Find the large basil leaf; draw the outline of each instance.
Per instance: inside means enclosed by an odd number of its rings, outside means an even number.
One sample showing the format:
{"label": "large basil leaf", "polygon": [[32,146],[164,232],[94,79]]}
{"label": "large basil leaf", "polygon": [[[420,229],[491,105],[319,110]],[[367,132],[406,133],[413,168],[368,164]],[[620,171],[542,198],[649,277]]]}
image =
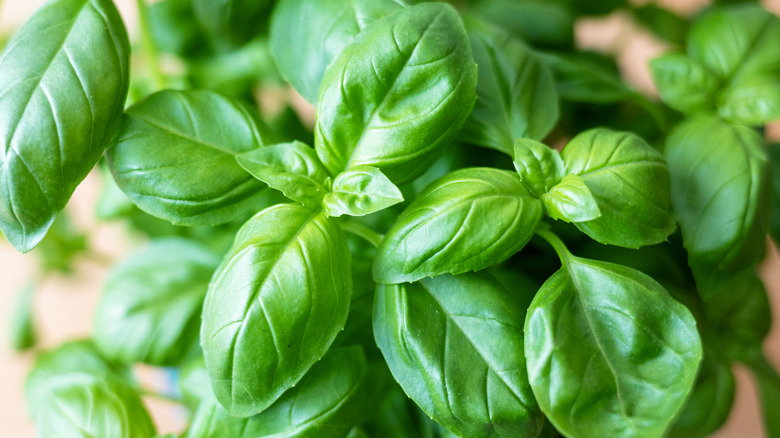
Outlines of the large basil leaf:
{"label": "large basil leaf", "polygon": [[9,42],[0,60],[0,230],[18,251],[27,252],[36,246],[45,235],[57,213],[63,209],[75,189],[99,159],[117,127],[127,93],[129,80],[129,44],[126,30],[114,5],[111,0],[54,0],[40,8]]}
{"label": "large basil leaf", "polygon": [[537,294],[528,310],[525,325],[525,354],[528,361],[529,380],[542,411],[563,434],[580,438],[616,436],[625,437],[659,437],[676,416],[693,385],[702,352],[694,318],[686,308],[672,299],[659,283],[638,271],[619,265],[574,257],[563,249],[561,253],[563,267],[547,280]]}
{"label": "large basil leaf", "polygon": [[670,53],[652,60],[650,64],[652,74],[662,100],[671,107],[685,113],[703,112],[713,109],[714,105],[713,97],[718,85],[718,80],[709,70],[691,58],[678,53]]}
{"label": "large basil leaf", "polygon": [[305,99],[316,104],[322,79],[327,67],[358,33],[376,20],[396,12],[402,8],[402,2],[394,0],[280,0],[275,7],[271,20],[270,38],[272,51],[281,74]]}
{"label": "large basil leaf", "polygon": [[610,131],[606,129],[593,129],[578,135],[567,144],[561,154],[568,172],[580,175],[596,200],[602,215],[594,220],[574,223],[579,229],[598,242],[632,248],[663,242],[674,230],[676,226],[671,214],[670,183],[669,171],[661,154],[650,146],[641,138],[631,133]]}
{"label": "large basil leaf", "polygon": [[768,160],[761,137],[749,128],[729,124],[713,117],[690,119],[679,125],[668,137],[665,153],[671,174],[672,200],[690,262],[697,277],[697,283],[704,296],[717,285],[709,284],[719,271],[735,272],[753,264],[759,259],[764,249],[768,222]]}
{"label": "large basil leaf", "polygon": [[459,131],[472,109],[476,98],[477,73],[467,36],[460,17],[452,7],[441,3],[427,3],[406,8],[395,14],[378,21],[357,36],[329,67],[324,76],[318,104],[318,117],[315,129],[315,147],[320,158],[334,176],[351,166],[362,165],[377,167],[396,184],[411,181],[425,172]]}
{"label": "large basil leaf", "polygon": [[165,90],[152,95],[128,109],[118,133],[107,153],[108,161],[118,185],[127,196],[144,211],[179,225],[213,225],[226,222],[251,210],[258,202],[264,184],[254,178],[240,167],[234,158],[238,154],[256,149],[269,143],[270,134],[254,113],[238,102],[209,91],[181,91]]}
{"label": "large basil leaf", "polygon": [[261,211],[242,227],[230,252],[212,279],[204,306],[201,340],[209,373],[216,396],[232,415],[245,417],[263,411],[300,380],[313,364],[321,359],[346,321],[352,288],[349,250],[345,236],[338,225],[318,212],[290,204],[280,204]]}
{"label": "large basil leaf", "polygon": [[422,192],[404,211],[381,242],[374,266],[374,277],[377,282],[389,284],[414,281],[447,273],[456,274],[487,268],[511,256],[521,249],[530,239],[543,213],[542,203],[529,195],[516,173],[489,168],[469,168],[453,172],[437,180]]}
{"label": "large basil leaf", "polygon": [[149,438],[155,435],[154,426],[139,397],[125,378],[126,372],[105,361],[90,342],[83,341],[66,343],[57,349],[43,354],[38,357],[27,379],[26,392],[29,409],[38,430],[38,435],[43,437],[60,436],[90,438],[94,437]]}
{"label": "large basil leaf", "polygon": [[374,328],[375,338],[393,374],[406,393],[432,418],[460,436],[535,437],[541,429],[543,420],[529,387],[523,351],[522,326],[524,309],[518,301],[518,294],[509,293],[494,279],[483,272],[458,276],[442,276],[411,284],[378,286],[374,310]]}
{"label": "large basil leaf", "polygon": [[194,241],[178,238],[155,240],[145,249],[132,255],[111,270],[96,313],[93,336],[96,344],[107,357],[121,362],[142,362],[154,365],[176,365],[197,344],[202,306],[211,276],[220,262],[220,257]]}
{"label": "large basil leaf", "polygon": [[191,0],[195,14],[201,24],[213,38],[214,42],[218,49],[235,47],[245,43],[262,30],[262,24],[266,19],[267,10],[271,2],[270,0]]}
{"label": "large basil leaf", "polygon": [[460,141],[491,148],[513,155],[514,142],[516,138],[543,139],[554,126],[558,118],[558,101],[552,74],[524,44],[500,30],[473,19],[466,22],[474,58],[480,70],[478,77],[476,104],[459,137]]}

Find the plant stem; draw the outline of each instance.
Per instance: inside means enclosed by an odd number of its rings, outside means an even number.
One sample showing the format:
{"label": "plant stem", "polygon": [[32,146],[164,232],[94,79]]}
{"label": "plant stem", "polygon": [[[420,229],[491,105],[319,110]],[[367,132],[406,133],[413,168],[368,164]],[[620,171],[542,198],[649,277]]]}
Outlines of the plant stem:
{"label": "plant stem", "polygon": [[139,19],[142,43],[146,52],[151,73],[157,89],[162,89],[166,88],[166,82],[159,63],[159,57],[157,49],[151,34],[149,9],[146,0],[136,0],[139,15]]}
{"label": "plant stem", "polygon": [[541,237],[551,245],[559,257],[562,263],[566,263],[571,256],[571,254],[568,250],[563,242],[551,231],[550,232],[549,226],[541,226],[534,232]]}
{"label": "plant stem", "polygon": [[339,223],[344,231],[362,238],[370,243],[376,248],[378,248],[380,243],[384,237],[384,235],[378,233],[366,226],[352,219],[349,219]]}

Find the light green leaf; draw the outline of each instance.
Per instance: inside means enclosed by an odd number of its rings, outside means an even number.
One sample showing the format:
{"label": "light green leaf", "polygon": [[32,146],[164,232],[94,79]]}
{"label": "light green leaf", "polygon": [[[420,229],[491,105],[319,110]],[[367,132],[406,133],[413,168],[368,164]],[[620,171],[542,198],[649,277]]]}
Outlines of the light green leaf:
{"label": "light green leaf", "polygon": [[398,188],[377,168],[368,166],[355,166],[338,175],[334,181],[332,191],[326,194],[323,200],[323,207],[327,216],[336,217],[345,214],[356,216],[361,216],[382,210],[403,201],[403,196]]}
{"label": "light green leaf", "polygon": [[374,279],[380,283],[391,284],[416,281],[425,277],[433,277],[448,273],[457,274],[484,269],[508,258],[524,247],[532,235],[543,214],[542,203],[527,192],[516,173],[489,168],[468,168],[453,172],[437,180],[422,192],[402,213],[381,242],[374,265]]}
{"label": "light green leaf", "polygon": [[714,94],[718,87],[718,80],[710,71],[694,60],[682,54],[676,53],[668,53],[652,60],[650,64],[651,71],[662,100],[671,107],[685,113],[705,112],[714,109]]}
{"label": "light green leaf", "polygon": [[596,201],[601,213],[597,219],[575,223],[576,227],[598,242],[631,248],[663,242],[674,230],[676,226],[671,214],[669,171],[662,155],[646,143],[642,138],[630,133],[597,128],[579,134],[564,147],[562,156],[568,172],[581,176]]}
{"label": "light green leaf", "polygon": [[335,175],[354,166],[363,165],[377,167],[394,183],[399,184],[413,180],[425,172],[460,130],[474,105],[477,74],[467,36],[459,15],[451,6],[441,3],[427,3],[407,8],[376,22],[359,35],[332,63],[324,76],[317,108],[318,119],[315,129],[315,146],[318,155],[331,174]]}
{"label": "light green leaf", "polygon": [[314,150],[301,142],[296,141],[262,148],[237,155],[236,160],[245,170],[271,187],[282,192],[286,197],[310,208],[316,208],[320,206],[323,197],[327,191],[325,184],[329,176],[327,171],[320,162]]}
{"label": "light green leaf", "polygon": [[518,173],[524,187],[535,197],[540,197],[561,181],[566,174],[565,166],[559,152],[537,141],[527,139],[517,139],[514,144],[514,166]]}
{"label": "light green leaf", "polygon": [[393,0],[280,0],[275,7],[271,20],[270,36],[272,52],[283,77],[310,103],[316,104],[322,79],[328,66],[355,37],[359,33],[375,21],[402,9],[402,2]]}
{"label": "light green leaf", "polygon": [[76,187],[98,161],[119,123],[129,84],[129,41],[121,18],[111,0],[60,0],[49,2],[39,9],[8,43],[0,59],[0,230],[17,250],[27,253],[41,241],[57,215],[66,205]]}
{"label": "light green leaf", "polygon": [[212,279],[204,306],[201,341],[208,370],[217,399],[234,416],[246,417],[264,411],[287,390],[298,383],[311,366],[322,357],[346,322],[352,288],[350,254],[345,236],[338,225],[320,213],[293,204],[279,204],[260,212],[242,227],[230,252]]}
{"label": "light green leaf", "polygon": [[93,335],[96,344],[107,357],[113,360],[130,363],[139,362],[162,366],[176,365],[197,345],[202,306],[211,276],[220,262],[220,257],[195,241],[179,238],[167,238],[152,241],[150,245],[113,267],[106,282],[105,291],[99,303],[95,318]]}
{"label": "light green leaf", "polygon": [[719,95],[718,114],[725,119],[737,123],[753,126],[758,126],[772,120],[780,118],[780,68],[776,73],[751,76],[742,76],[738,79],[732,81],[726,89]]}
{"label": "light green leaf", "polygon": [[254,113],[241,103],[209,91],[180,91],[166,90],[154,94],[128,109],[107,156],[113,174],[120,188],[142,210],[178,225],[215,225],[229,221],[251,210],[258,202],[264,185],[241,168],[235,160],[235,155],[253,150],[269,143],[270,134]]}
{"label": "light green leaf", "polygon": [[581,177],[574,174],[566,176],[563,180],[551,189],[540,198],[543,203],[546,215],[552,219],[575,223],[593,220],[601,217],[601,212],[593,195]]}
{"label": "light green leaf", "polygon": [[441,276],[413,284],[378,285],[374,311],[374,331],[376,340],[394,376],[408,394],[429,416],[459,436],[534,437],[540,432],[543,421],[530,389],[523,352],[522,327],[524,309],[517,301],[517,295],[508,292],[494,279],[486,274],[469,274],[458,276]]}

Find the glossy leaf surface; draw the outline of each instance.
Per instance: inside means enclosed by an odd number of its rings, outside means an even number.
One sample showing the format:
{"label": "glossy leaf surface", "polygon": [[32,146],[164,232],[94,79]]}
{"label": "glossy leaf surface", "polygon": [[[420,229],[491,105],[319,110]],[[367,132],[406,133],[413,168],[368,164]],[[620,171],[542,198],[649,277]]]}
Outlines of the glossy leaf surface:
{"label": "glossy leaf surface", "polygon": [[338,225],[315,211],[291,204],[280,204],[264,210],[248,221],[239,232],[233,247],[211,281],[204,308],[201,340],[209,373],[217,399],[232,415],[245,417],[259,413],[270,406],[287,390],[297,383],[315,362],[321,359],[346,321],[352,287],[349,249],[346,238]]}
{"label": "glossy leaf surface", "polygon": [[523,185],[534,197],[540,197],[561,181],[566,174],[565,166],[560,155],[557,151],[537,141],[526,139],[518,139],[514,144],[514,166],[517,171]]}
{"label": "glossy leaf surface", "polygon": [[9,42],[0,59],[0,229],[17,250],[27,253],[41,241],[57,215],[65,206],[75,189],[99,159],[117,127],[127,93],[129,80],[129,43],[124,24],[111,0],[58,0],[49,2],[35,13]]}
{"label": "glossy leaf surface", "polygon": [[407,8],[376,22],[354,40],[329,67],[324,77],[317,108],[318,119],[315,129],[315,146],[318,155],[333,176],[353,166],[362,165],[377,167],[396,184],[410,181],[424,173],[459,131],[474,106],[477,75],[463,23],[455,10],[443,3],[427,3]]}
{"label": "glossy leaf surface", "polygon": [[240,103],[210,91],[180,91],[166,90],[152,95],[128,109],[107,156],[113,174],[121,190],[144,211],[179,225],[214,225],[226,222],[249,211],[257,203],[264,185],[241,168],[235,160],[235,155],[253,150],[269,143],[269,132],[251,111]]}
{"label": "glossy leaf surface", "polygon": [[575,174],[565,176],[562,181],[553,187],[541,197],[545,210],[546,215],[552,219],[575,223],[593,220],[601,216],[600,210],[595,198],[585,183],[584,179]]}
{"label": "glossy leaf surface", "polygon": [[389,284],[414,281],[447,273],[456,274],[483,269],[502,261],[520,250],[530,239],[542,215],[542,203],[528,194],[515,173],[487,168],[468,168],[453,172],[437,180],[422,192],[404,211],[390,229],[380,245],[374,267],[374,278],[377,282]]}
{"label": "glossy leaf surface", "polygon": [[378,286],[374,310],[374,328],[375,338],[394,376],[407,394],[432,418],[460,436],[533,437],[541,430],[543,420],[530,390],[523,353],[522,324],[524,311],[514,294],[508,292],[492,277],[482,273],[457,276],[448,275],[424,280],[420,283]]}
{"label": "glossy leaf surface", "polygon": [[142,362],[154,365],[176,365],[197,343],[202,306],[211,276],[220,262],[220,257],[196,242],[187,239],[167,238],[153,241],[148,247],[132,255],[112,269],[106,282],[105,290],[97,309],[93,331],[96,344],[107,358],[127,363]]}
{"label": "glossy leaf surface", "polygon": [[382,210],[403,201],[403,197],[400,191],[379,169],[368,166],[355,166],[337,176],[333,183],[332,191],[326,194],[323,200],[323,205],[327,216],[340,216],[344,214],[355,216],[361,216]]}

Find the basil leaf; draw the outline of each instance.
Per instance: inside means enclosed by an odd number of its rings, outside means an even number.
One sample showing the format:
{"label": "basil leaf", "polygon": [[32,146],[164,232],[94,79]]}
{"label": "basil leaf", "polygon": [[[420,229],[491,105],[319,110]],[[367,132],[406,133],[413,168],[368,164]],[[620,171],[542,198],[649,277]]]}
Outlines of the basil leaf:
{"label": "basil leaf", "polygon": [[568,172],[581,176],[596,201],[601,212],[601,216],[593,220],[575,223],[576,227],[598,242],[631,248],[663,242],[676,228],[671,212],[669,172],[661,154],[646,143],[642,138],[630,133],[612,131],[605,129],[592,129],[576,136],[563,149],[562,156]]}
{"label": "basil leaf", "polygon": [[10,333],[11,347],[17,351],[23,351],[34,347],[37,342],[37,334],[34,322],[34,299],[36,288],[35,284],[31,283],[22,287],[17,296],[15,306],[12,307],[13,312],[10,316]]}
{"label": "basil leaf", "polygon": [[768,217],[767,199],[769,191],[767,156],[760,136],[749,128],[729,124],[713,117],[703,117],[686,121],[675,128],[668,138],[665,153],[671,175],[672,199],[676,216],[680,224],[684,244],[702,296],[706,298],[708,291],[712,291],[719,281],[713,279],[722,270],[725,274],[736,272],[753,264],[760,258],[765,246]]}
{"label": "basil leaf", "polygon": [[771,189],[771,194],[770,211],[771,219],[769,232],[776,245],[780,246],[780,143],[775,143],[768,146],[768,155],[770,159]]}
{"label": "basil leaf", "polygon": [[327,190],[324,182],[330,177],[327,171],[321,164],[314,150],[303,143],[296,141],[262,148],[237,155],[236,160],[245,170],[271,187],[280,191],[287,197],[307,207],[314,208],[319,207]]}
{"label": "basil leaf", "polygon": [[529,380],[539,405],[550,421],[565,435],[581,437],[632,436],[661,436],[682,406],[694,382],[702,351],[695,321],[687,308],[673,300],[662,286],[646,275],[623,266],[575,257],[565,251],[562,255],[563,267],[547,280],[537,294],[528,310],[525,325],[525,354],[528,361]]}
{"label": "basil leaf", "polygon": [[124,362],[143,362],[148,364],[165,366],[178,364],[190,350],[197,345],[202,305],[211,276],[220,262],[220,257],[194,241],[178,238],[156,239],[145,249],[132,255],[111,270],[96,313],[94,328],[95,343],[109,359]]}
{"label": "basil leaf", "polygon": [[565,5],[554,2],[548,2],[541,0],[495,0],[486,2],[474,2],[469,8],[467,12],[502,28],[516,38],[526,41],[535,47],[554,47],[567,48],[572,46],[573,38],[574,19],[570,11]]}
{"label": "basil leaf", "polygon": [[126,195],[144,211],[178,225],[214,225],[227,222],[251,210],[257,203],[264,185],[242,169],[234,158],[238,154],[256,149],[270,142],[267,130],[251,111],[238,102],[210,91],[180,91],[166,90],[154,94],[128,109],[119,131],[107,153],[108,162],[119,186]]}
{"label": "basil leaf", "polygon": [[537,141],[527,139],[517,139],[514,145],[514,166],[518,173],[524,187],[535,197],[540,197],[561,181],[566,174],[565,166],[559,152]]}
{"label": "basil leaf", "polygon": [[679,45],[683,45],[685,41],[685,37],[689,27],[689,22],[684,18],[665,8],[650,3],[640,7],[630,8],[637,22],[645,27],[649,30],[656,36],[673,44]]}
{"label": "basil leaf", "polygon": [[524,310],[517,301],[517,296],[508,292],[495,280],[486,274],[470,274],[458,276],[442,276],[411,284],[378,285],[374,311],[374,327],[375,339],[393,374],[404,390],[430,417],[460,436],[536,436],[541,429],[543,420],[529,387],[524,358],[521,322]]}
{"label": "basil leaf", "polygon": [[163,0],[148,5],[149,13],[149,26],[155,45],[160,51],[178,55],[185,58],[196,56],[205,45],[205,41],[201,32],[201,28],[196,18],[191,0]]}
{"label": "basil leaf", "polygon": [[667,436],[671,438],[703,438],[709,436],[723,425],[728,418],[733,404],[735,392],[735,378],[729,366],[713,358],[711,353],[705,348],[705,355],[697,375],[696,382],[688,398],[679,415],[669,430]]}
{"label": "basil leaf", "polygon": [[650,63],[652,74],[662,100],[671,107],[682,112],[688,113],[703,112],[714,109],[713,97],[718,86],[718,80],[710,71],[694,60],[684,55],[676,53],[670,53],[654,59]]}
{"label": "basil leaf", "polygon": [[390,284],[415,281],[425,277],[433,277],[447,273],[456,274],[483,269],[507,259],[525,246],[541,218],[543,210],[541,202],[529,195],[515,173],[489,168],[468,168],[453,172],[437,180],[427,188],[404,210],[380,244],[373,271],[375,280],[380,283]]}
{"label": "basil leaf", "polygon": [[559,107],[552,74],[525,45],[502,31],[473,19],[468,21],[467,26],[474,58],[480,70],[478,77],[476,104],[459,137],[460,141],[494,149],[512,155],[515,138],[543,139],[557,123]]}
{"label": "basil leaf", "polygon": [[601,216],[601,212],[593,195],[585,183],[584,179],[574,174],[566,176],[561,182],[556,185],[541,197],[547,216],[553,219],[576,223],[588,221],[596,219]]}
{"label": "basil leaf", "polygon": [[724,119],[752,126],[762,125],[769,121],[780,118],[780,81],[777,77],[780,73],[780,68],[776,74],[761,74],[753,76],[742,76],[738,79],[731,82],[729,86],[721,93],[719,99],[718,114]]}
{"label": "basil leaf", "polygon": [[336,217],[345,214],[356,216],[361,216],[385,209],[393,205],[403,202],[403,197],[399,189],[377,168],[368,166],[354,166],[338,175],[334,181],[332,191],[326,194],[323,200],[323,207],[326,215]]}
{"label": "basil leaf", "polygon": [[0,140],[2,147],[0,158],[0,230],[17,250],[27,253],[41,241],[57,215],[65,206],[75,189],[99,159],[117,127],[128,89],[129,65],[129,44],[127,34],[119,14],[111,0],[61,0],[49,2],[38,10],[9,42],[0,59]]}
{"label": "basil leaf", "polygon": [[261,24],[264,20],[271,0],[191,0],[193,9],[198,20],[204,29],[213,37],[215,45],[220,49],[240,46],[248,41],[262,29]]}
{"label": "basil leaf", "polygon": [[126,372],[105,361],[90,342],[81,341],[67,343],[57,349],[43,354],[38,357],[27,379],[26,388],[28,406],[40,436],[62,436],[90,438],[94,437],[149,438],[155,435],[154,426],[140,399],[125,378]]}
{"label": "basil leaf", "polygon": [[396,184],[410,181],[423,174],[458,133],[474,105],[477,75],[466,33],[460,18],[452,7],[441,3],[428,3],[410,7],[376,22],[357,37],[331,64],[323,79],[317,110],[318,117],[315,129],[315,150],[327,169],[334,175],[353,166],[362,165],[377,167]]}
{"label": "basil leaf", "polygon": [[321,82],[327,67],[355,37],[359,33],[376,20],[392,14],[402,9],[402,2],[393,0],[280,0],[275,7],[270,24],[270,38],[272,52],[281,74],[307,101],[316,104]]}
{"label": "basil leaf", "polygon": [[314,211],[290,204],[280,204],[261,211],[242,227],[231,250],[211,281],[204,306],[201,340],[207,366],[217,398],[231,415],[245,417],[263,411],[300,380],[309,368],[322,357],[346,322],[352,287],[349,249],[343,232],[333,221]]}
{"label": "basil leaf", "polygon": [[633,92],[623,84],[615,67],[597,55],[586,52],[580,53],[547,53],[541,56],[542,61],[552,72],[555,80],[556,88],[559,97],[564,100],[579,102],[604,103],[613,103],[625,100],[632,96]]}

